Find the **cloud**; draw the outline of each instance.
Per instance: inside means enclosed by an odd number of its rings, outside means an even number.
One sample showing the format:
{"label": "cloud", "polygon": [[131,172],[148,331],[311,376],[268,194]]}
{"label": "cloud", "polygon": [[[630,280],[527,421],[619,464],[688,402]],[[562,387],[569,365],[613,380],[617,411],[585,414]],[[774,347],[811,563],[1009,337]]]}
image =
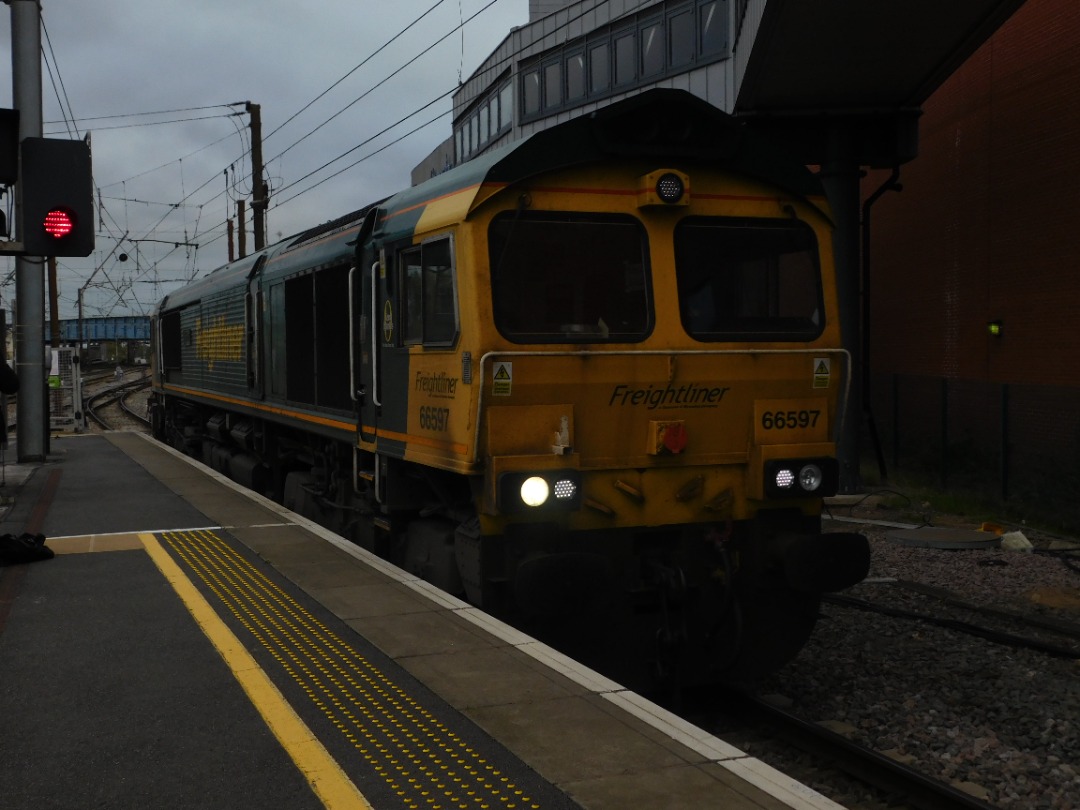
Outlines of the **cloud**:
{"label": "cloud", "polygon": [[[94,256],[60,261],[60,317],[74,317],[77,291],[93,279],[84,296],[88,316],[143,314],[179,280],[221,265],[226,259],[225,219],[235,216],[236,195],[250,193],[249,116],[231,103],[249,101],[261,106],[267,175],[273,191],[267,221],[269,241],[354,210],[408,185],[410,170],[450,134],[450,98],[381,135],[377,134],[452,89],[479,65],[513,27],[527,21],[527,0],[448,0],[409,4],[327,0],[316,7],[280,0],[192,0],[179,4],[140,0],[101,0],[93,3],[43,2],[46,67],[43,71],[43,116],[49,137],[69,137],[71,113],[80,134],[91,133],[101,218]],[[0,65],[10,65],[10,15],[0,15]],[[0,73],[0,106],[12,106],[10,74]],[[447,115],[408,138],[405,133],[441,111]],[[444,36],[477,11],[481,14],[461,32]],[[428,9],[428,16],[376,54]],[[8,302],[17,292],[10,281],[0,294]],[[327,178],[353,162],[358,164],[333,179]],[[131,257],[122,264],[115,259],[120,251]]]}

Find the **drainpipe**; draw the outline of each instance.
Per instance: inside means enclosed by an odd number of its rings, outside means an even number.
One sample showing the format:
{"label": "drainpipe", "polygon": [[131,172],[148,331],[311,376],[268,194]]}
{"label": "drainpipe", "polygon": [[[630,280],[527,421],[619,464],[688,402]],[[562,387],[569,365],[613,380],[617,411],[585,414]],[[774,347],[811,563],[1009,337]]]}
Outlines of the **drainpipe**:
{"label": "drainpipe", "polygon": [[899,183],[900,169],[898,165],[893,167],[890,177],[863,202],[861,223],[862,235],[861,306],[862,368],[863,406],[871,439],[873,443],[881,481],[887,480],[887,470],[873,412],[871,400],[870,345],[870,266],[871,262],[870,215],[872,206],[888,191],[902,192],[903,186]]}

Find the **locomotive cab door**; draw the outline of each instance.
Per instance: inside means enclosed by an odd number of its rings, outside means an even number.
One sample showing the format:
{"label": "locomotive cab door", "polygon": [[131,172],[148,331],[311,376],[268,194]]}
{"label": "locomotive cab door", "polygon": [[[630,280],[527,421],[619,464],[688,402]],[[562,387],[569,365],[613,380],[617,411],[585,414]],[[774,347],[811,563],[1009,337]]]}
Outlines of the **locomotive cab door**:
{"label": "locomotive cab door", "polygon": [[356,262],[350,277],[351,323],[352,356],[351,360],[353,396],[355,400],[358,425],[358,444],[356,450],[356,487],[361,489],[364,483],[373,489],[376,501],[382,501],[382,486],[377,441],[377,431],[382,407],[379,356],[381,341],[381,301],[385,300],[383,289],[385,274],[385,261],[372,236],[380,211],[375,207],[368,213],[357,239]]}
{"label": "locomotive cab door", "polygon": [[265,373],[263,369],[263,351],[262,347],[264,320],[264,296],[261,285],[260,271],[265,263],[265,253],[256,262],[248,274],[245,301],[246,380],[250,396],[255,399],[263,399],[265,395]]}

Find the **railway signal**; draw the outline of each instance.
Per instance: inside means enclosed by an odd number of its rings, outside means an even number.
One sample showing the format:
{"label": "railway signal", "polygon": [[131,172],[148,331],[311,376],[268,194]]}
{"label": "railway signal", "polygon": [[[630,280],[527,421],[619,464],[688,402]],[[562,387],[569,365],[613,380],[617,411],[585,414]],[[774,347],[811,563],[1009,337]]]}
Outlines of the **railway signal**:
{"label": "railway signal", "polygon": [[88,256],[93,252],[95,235],[92,170],[90,147],[88,141],[41,138],[25,138],[21,143],[21,169],[19,181],[22,202],[19,214],[22,224],[23,253],[32,256]]}

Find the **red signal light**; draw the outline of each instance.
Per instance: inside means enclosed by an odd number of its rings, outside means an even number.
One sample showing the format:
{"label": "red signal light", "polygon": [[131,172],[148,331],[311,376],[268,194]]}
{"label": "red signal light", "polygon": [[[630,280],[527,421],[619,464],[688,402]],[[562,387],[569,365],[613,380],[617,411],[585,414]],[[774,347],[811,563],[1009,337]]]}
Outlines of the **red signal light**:
{"label": "red signal light", "polygon": [[63,208],[57,208],[49,211],[45,216],[43,222],[44,229],[47,234],[53,238],[60,239],[69,235],[74,229],[75,224],[74,215],[71,211]]}

